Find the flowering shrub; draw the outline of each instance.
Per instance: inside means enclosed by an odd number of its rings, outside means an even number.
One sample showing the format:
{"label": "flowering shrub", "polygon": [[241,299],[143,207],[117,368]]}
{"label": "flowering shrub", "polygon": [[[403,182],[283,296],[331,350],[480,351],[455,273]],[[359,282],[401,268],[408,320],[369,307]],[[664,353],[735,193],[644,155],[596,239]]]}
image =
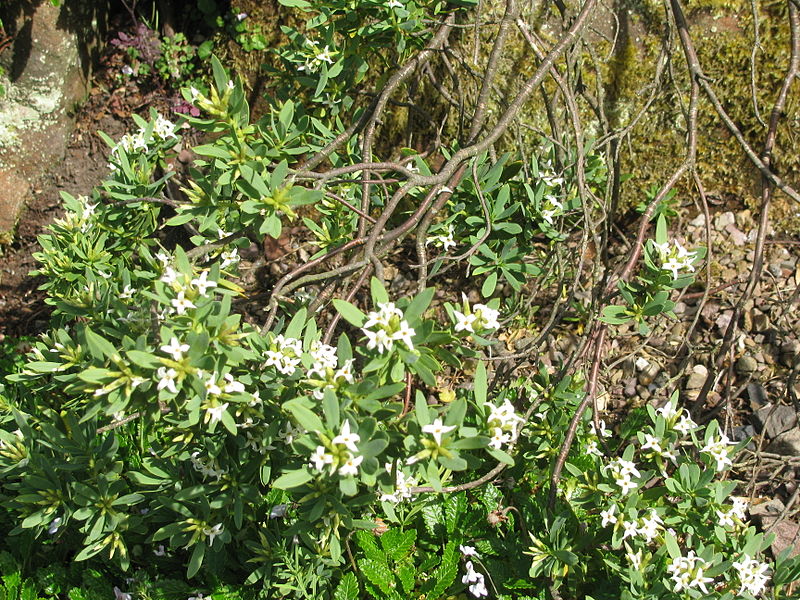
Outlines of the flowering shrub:
{"label": "flowering shrub", "polygon": [[[566,165],[551,143],[533,154],[491,152],[466,138],[438,151],[444,167],[406,147],[395,160],[377,161],[369,144],[380,112],[350,130],[341,118],[355,100],[347,94],[369,72],[363,44],[384,59],[418,58],[438,39],[424,23],[435,16],[446,34],[458,10],[445,3],[360,3],[322,6],[291,0],[308,18],[304,27],[285,27],[290,43],[280,50],[291,86],[253,123],[244,88],[213,58],[209,89],[185,88],[186,116],[179,124],[154,113],[111,146],[109,178],[87,198],[64,195],[66,214],[43,237],[39,271],[54,309],[51,327],[35,344],[23,369],[9,380],[26,392],[11,398],[0,434],[0,472],[14,535],[28,535],[41,548],[57,548],[76,562],[99,558],[124,570],[184,570],[192,581],[223,579],[262,585],[266,596],[309,598],[438,598],[454,593],[503,598],[580,597],[608,598],[779,597],[800,572],[800,560],[763,555],[770,540],[746,522],[746,501],[730,497],[736,486],[722,478],[738,451],[714,421],[701,430],[673,395],[667,404],[630,417],[616,433],[596,414],[584,415],[597,381],[578,367],[538,363],[513,375],[495,367],[501,334],[509,341],[521,290],[556,285],[555,299],[581,304],[560,275],[584,216],[608,184],[597,152]],[[606,307],[583,306],[586,327],[635,323],[644,335],[660,315],[673,316],[671,293],[690,284],[703,252],[668,242],[666,215],[659,215],[654,240],[641,240],[642,263],[635,279],[619,277],[616,294],[597,293]],[[272,282],[262,322],[240,312],[242,251],[282,237],[288,225],[303,222],[316,250]],[[171,171],[185,125],[206,135],[186,176]],[[446,290],[466,283],[460,302],[451,302],[428,283],[462,261],[463,270]],[[389,276],[389,268],[416,272],[416,286]],[[410,268],[398,255],[415,251],[419,260]],[[571,271],[578,288],[585,273],[580,264]],[[368,27],[351,16],[362,7]]]}

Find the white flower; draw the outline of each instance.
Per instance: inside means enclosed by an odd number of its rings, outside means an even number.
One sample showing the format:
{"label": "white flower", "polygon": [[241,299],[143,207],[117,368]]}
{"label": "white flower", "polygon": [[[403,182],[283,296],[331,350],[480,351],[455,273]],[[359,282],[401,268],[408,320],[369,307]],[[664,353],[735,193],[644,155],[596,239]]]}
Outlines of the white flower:
{"label": "white flower", "polygon": [[431,434],[438,445],[441,445],[441,441],[442,435],[455,429],[455,426],[445,426],[440,418],[435,419],[433,424],[426,425],[422,427],[422,432]]}
{"label": "white flower", "polygon": [[643,536],[648,543],[657,537],[659,529],[663,522],[656,512],[651,509],[648,517],[643,518],[641,526],[639,529],[639,534]]}
{"label": "white flower", "polygon": [[733,519],[730,511],[725,512],[716,509],[716,513],[718,517],[718,525],[724,528],[730,528],[735,527],[735,523]]}
{"label": "white flower", "polygon": [[177,297],[170,302],[174,308],[176,313],[180,315],[185,313],[186,309],[191,308],[197,308],[189,299],[185,298],[184,292],[180,291]]}
{"label": "white flower", "polygon": [[452,189],[447,186],[442,186],[437,192],[437,196],[438,194],[447,193],[452,194],[454,193]]}
{"label": "white flower", "polygon": [[175,384],[175,380],[177,376],[177,372],[173,368],[160,367],[157,371],[157,375],[160,379],[156,390],[161,390],[165,388],[172,393],[177,393],[177,389]]}
{"label": "white flower", "polygon": [[160,115],[159,114],[153,129],[153,133],[158,137],[162,139],[173,138],[178,138],[175,134],[175,125],[167,119]]}
{"label": "white flower", "polygon": [[463,557],[473,556],[478,557],[480,556],[474,547],[466,545],[459,545],[459,549]]}
{"label": "white flower", "polygon": [[135,291],[130,285],[126,285],[123,290],[119,295],[120,300],[121,299],[129,299],[133,296]]}
{"label": "white flower", "polygon": [[342,378],[349,383],[354,383],[354,377],[352,371],[352,367],[355,359],[348,359],[344,364],[341,369],[336,372],[334,376],[334,381]]}
{"label": "white flower", "polygon": [[697,424],[692,420],[688,412],[684,410],[684,412],[678,422],[674,427],[675,430],[684,435],[687,435],[691,431],[697,428]]}
{"label": "white flower", "polygon": [[377,349],[379,353],[383,354],[386,351],[390,351],[393,346],[393,340],[385,330],[381,329],[374,331],[367,329],[362,329],[363,333],[368,337],[367,349]]}
{"label": "white flower", "polygon": [[603,454],[598,445],[596,440],[593,439],[588,442],[586,446],[586,453],[592,455],[603,458]]}
{"label": "white flower", "polygon": [[162,557],[166,556],[166,550],[164,545],[163,544],[159,544],[154,550],[153,548],[153,554],[158,557]]}
{"label": "white flower", "polygon": [[623,521],[622,525],[624,533],[623,532],[622,540],[623,540],[629,537],[635,537],[639,533],[639,529],[637,519],[632,521]]}
{"label": "white flower", "polygon": [[314,452],[311,457],[311,463],[314,468],[319,471],[323,470],[327,464],[332,464],[333,460],[333,456],[326,452],[326,448],[323,446],[318,446]]}
{"label": "white flower", "polygon": [[731,509],[731,513],[736,517],[743,521],[746,517],[746,511],[748,507],[748,499],[741,497],[731,497],[733,504]]}
{"label": "white flower", "polygon": [[615,513],[617,506],[612,504],[609,508],[599,514],[602,518],[602,522],[601,526],[605,527],[611,524],[615,525],[618,521],[618,518]]}
{"label": "white flower", "polygon": [[170,266],[166,266],[164,272],[159,280],[170,285],[177,282],[178,277],[178,273]]}
{"label": "white flower", "polygon": [[491,308],[483,304],[478,303],[474,305],[473,309],[478,318],[481,322],[482,327],[485,329],[500,329],[500,324],[498,320],[499,316],[499,311]]}
{"label": "white flower", "polygon": [[63,521],[62,517],[56,517],[49,523],[48,534],[51,535],[55,535],[60,527]]}
{"label": "white flower", "polygon": [[189,351],[189,345],[184,343],[182,344],[174,335],[171,339],[169,344],[161,346],[160,349],[167,354],[170,354],[175,361],[180,361],[183,357],[183,353]]}
{"label": "white flower", "polygon": [[456,319],[455,331],[467,331],[471,333],[474,333],[473,325],[476,320],[476,314],[470,314],[466,315],[458,311],[453,310],[453,313]]}
{"label": "white flower", "polygon": [[768,564],[759,562],[744,555],[740,562],[734,562],[733,566],[736,571],[740,581],[741,586],[738,594],[741,595],[746,591],[753,596],[758,596],[764,589],[769,581],[769,577],[765,573],[770,568]]}
{"label": "white flower", "polygon": [[713,579],[703,577],[703,570],[709,566],[707,562],[696,555],[694,551],[690,551],[687,557],[677,557],[673,559],[671,564],[667,568],[668,572],[672,574],[672,579],[675,584],[673,589],[677,593],[695,587],[708,594],[705,584],[713,581]]}
{"label": "white flower", "polygon": [[504,433],[502,429],[498,427],[492,429],[493,434],[489,442],[489,446],[496,449],[501,449],[503,445],[509,443],[511,440],[510,436],[506,433]]}
{"label": "white flower", "polygon": [[356,445],[360,440],[360,436],[355,433],[351,433],[349,420],[345,420],[339,435],[333,438],[332,443],[335,444],[343,444],[349,451],[354,452],[359,451]]}
{"label": "white flower", "polygon": [[230,249],[232,250],[222,252],[221,256],[222,260],[220,267],[222,269],[235,264],[239,262],[240,258],[238,254],[238,249],[236,248]]}
{"label": "white flower", "polygon": [[403,3],[398,0],[389,0],[389,1],[386,6],[386,7],[390,9],[397,8],[403,8]]}
{"label": "white flower", "polygon": [[207,279],[208,275],[208,271],[203,271],[198,278],[196,278],[191,281],[191,285],[195,286],[198,290],[201,295],[205,296],[207,289],[217,287],[217,283],[212,280],[210,281]]}
{"label": "white flower", "polygon": [[660,444],[660,439],[653,435],[648,433],[644,433],[645,443],[641,447],[642,450],[652,449],[656,453],[661,454],[663,451]]}
{"label": "white flower", "polygon": [[212,546],[214,541],[217,536],[221,535],[223,530],[223,526],[220,522],[212,527],[207,527],[203,529],[203,533],[208,539],[208,545]]}
{"label": "white flower", "polygon": [[212,423],[219,422],[222,418],[223,413],[229,405],[229,403],[225,403],[215,407],[210,407],[206,408],[206,412],[211,424]]}
{"label": "white flower", "polygon": [[711,455],[711,456],[716,462],[716,471],[723,471],[726,465],[731,466],[732,462],[728,454],[728,447],[734,445],[725,434],[721,434],[720,439],[709,441],[700,451]]}
{"label": "white flower", "polygon": [[625,554],[630,564],[631,568],[638,571],[641,567],[642,559],[642,549],[639,549],[639,551],[635,553],[629,551]]}
{"label": "white flower", "polygon": [[223,376],[226,382],[224,389],[225,393],[231,394],[236,393],[241,393],[245,392],[245,388],[243,384],[235,379],[229,372]]}
{"label": "white flower", "polygon": [[655,410],[655,413],[661,416],[666,420],[669,421],[678,415],[678,413],[672,402],[669,402],[663,406]]}
{"label": "white flower", "polygon": [[596,436],[601,437],[612,437],[612,432],[606,428],[605,420],[599,420],[599,431],[596,430],[595,426],[594,421],[591,421],[589,427],[591,433]]}
{"label": "white flower", "polygon": [[402,341],[410,351],[414,349],[413,343],[411,338],[415,335],[415,330],[409,326],[406,320],[402,320],[400,324],[399,329],[392,334],[392,339]]}
{"label": "white flower", "polygon": [[358,467],[363,460],[364,456],[350,456],[343,465],[339,467],[339,473],[343,476],[350,476],[348,475],[356,476],[358,473]]}
{"label": "white flower", "polygon": [[484,576],[475,570],[471,561],[465,562],[466,573],[462,578],[462,583],[466,584],[470,584],[468,588],[471,594],[476,597],[488,596],[488,591],[485,586]]}
{"label": "white flower", "polygon": [[218,395],[222,393],[222,391],[217,382],[215,373],[210,373],[203,383],[207,393],[207,395]]}

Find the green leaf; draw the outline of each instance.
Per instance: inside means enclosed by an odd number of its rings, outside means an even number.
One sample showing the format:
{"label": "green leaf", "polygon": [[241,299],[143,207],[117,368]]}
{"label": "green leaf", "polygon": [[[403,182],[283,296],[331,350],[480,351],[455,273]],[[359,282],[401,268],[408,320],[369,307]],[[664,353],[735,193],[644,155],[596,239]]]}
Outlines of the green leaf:
{"label": "green leaf", "polygon": [[301,486],[311,480],[313,476],[307,469],[303,468],[304,469],[287,472],[282,475],[272,483],[272,487],[278,489],[289,489]]}
{"label": "green leaf", "polygon": [[220,96],[223,95],[226,90],[229,79],[228,75],[219,59],[215,55],[211,55],[211,60],[214,82]]}
{"label": "green leaf", "polygon": [[117,349],[107,340],[98,334],[92,331],[89,327],[85,327],[84,332],[85,338],[90,351],[94,358],[101,361],[105,358],[111,358],[112,356],[119,355]]}
{"label": "green leaf", "polygon": [[484,362],[479,362],[476,369],[474,377],[474,392],[475,400],[479,408],[482,407],[485,403],[487,399],[487,394],[488,388],[486,367]]}
{"label": "green leaf", "polygon": [[481,289],[481,293],[484,298],[490,297],[495,291],[498,279],[497,271],[493,271],[487,278],[484,282]]}
{"label": "green leaf", "polygon": [[346,321],[357,327],[362,327],[366,319],[366,315],[356,307],[348,302],[340,299],[334,299],[333,303],[337,310]]}
{"label": "green leaf", "polygon": [[358,600],[359,594],[359,589],[358,582],[355,575],[351,572],[348,572],[340,581],[334,594],[334,600]]}
{"label": "green leaf", "polygon": [[373,276],[370,282],[371,294],[373,302],[376,306],[379,303],[387,303],[389,299],[388,295],[381,281]]}
{"label": "green leaf", "polygon": [[404,312],[405,317],[409,322],[413,322],[422,317],[422,316],[429,306],[434,294],[435,289],[431,287],[426,289],[415,297]]}
{"label": "green leaf", "polygon": [[189,562],[187,570],[187,575],[190,579],[197,573],[202,565],[206,548],[206,543],[196,543]]}
{"label": "green leaf", "polygon": [[415,396],[415,416],[418,424],[421,427],[431,424],[431,418],[427,402],[427,400],[421,390],[417,389]]}
{"label": "green leaf", "polygon": [[386,564],[368,558],[358,561],[359,568],[363,575],[374,585],[380,589],[383,593],[388,595],[390,592],[390,584],[393,583],[393,575]]}
{"label": "green leaf", "polygon": [[332,430],[337,429],[340,424],[339,403],[333,390],[329,388],[327,388],[324,393],[323,402],[323,412],[328,429]]}
{"label": "green leaf", "polygon": [[324,431],[324,427],[321,419],[308,408],[301,404],[301,399],[294,399],[283,404],[283,409],[289,411],[299,425],[309,431],[318,432]]}

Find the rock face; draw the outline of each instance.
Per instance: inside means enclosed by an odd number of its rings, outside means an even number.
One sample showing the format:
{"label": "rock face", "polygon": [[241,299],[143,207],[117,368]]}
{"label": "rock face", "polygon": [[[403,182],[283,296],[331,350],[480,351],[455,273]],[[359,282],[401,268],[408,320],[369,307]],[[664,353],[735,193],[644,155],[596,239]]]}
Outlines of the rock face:
{"label": "rock face", "polygon": [[87,0],[79,2],[62,2],[59,8],[46,1],[30,2],[13,0],[0,3],[0,17],[7,33],[15,40],[0,56],[0,63],[5,71],[0,81],[6,92],[0,100],[0,245],[11,240],[14,227],[32,186],[50,169],[55,168],[63,158],[72,125],[69,112],[86,95],[94,50],[102,33],[107,11],[104,0]]}

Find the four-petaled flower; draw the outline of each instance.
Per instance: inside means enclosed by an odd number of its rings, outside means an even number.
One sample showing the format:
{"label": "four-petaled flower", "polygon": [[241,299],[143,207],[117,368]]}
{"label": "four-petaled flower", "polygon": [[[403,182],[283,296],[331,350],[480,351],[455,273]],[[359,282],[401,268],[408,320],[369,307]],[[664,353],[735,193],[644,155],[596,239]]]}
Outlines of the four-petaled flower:
{"label": "four-petaled flower", "polygon": [[211,423],[219,422],[222,418],[223,413],[229,405],[229,403],[225,403],[215,407],[210,407],[206,409],[206,411]]}
{"label": "four-petaled flower", "polygon": [[217,536],[221,535],[223,528],[222,523],[218,523],[212,527],[207,527],[203,529],[203,533],[208,539],[208,545],[211,546]]}
{"label": "four-petaled flower", "polygon": [[159,382],[157,386],[158,391],[165,388],[172,393],[177,393],[177,389],[175,384],[175,380],[177,377],[177,372],[173,368],[160,367],[157,371],[157,375],[159,378]]}
{"label": "four-petaled flower", "polygon": [[422,427],[422,431],[432,435],[437,445],[441,445],[441,441],[442,435],[457,428],[454,426],[444,426],[440,417],[434,420],[433,424],[426,425]]}
{"label": "four-petaled flower", "polygon": [[175,299],[172,299],[171,303],[174,308],[175,312],[180,315],[185,313],[186,309],[191,308],[196,308],[195,304],[190,300],[186,298],[184,292],[180,291]]}
{"label": "four-petaled flower", "polygon": [[201,295],[205,296],[208,289],[211,288],[217,287],[217,283],[212,280],[210,281],[207,279],[208,275],[208,271],[203,271],[198,278],[192,279],[191,284],[196,287]]}
{"label": "four-petaled flower", "polygon": [[182,344],[174,335],[168,344],[160,347],[161,351],[171,355],[174,361],[180,361],[183,357],[183,353],[189,350],[189,345],[184,343]]}
{"label": "four-petaled flower", "polygon": [[346,448],[352,452],[357,452],[358,450],[356,443],[360,441],[360,436],[355,433],[351,433],[349,421],[345,420],[339,435],[333,438],[332,443],[345,445]]}
{"label": "four-petaled flower", "polygon": [[348,476],[350,475],[354,476],[358,474],[358,467],[363,460],[364,456],[350,456],[345,462],[344,464],[339,467],[339,471],[340,475],[344,476]]}

